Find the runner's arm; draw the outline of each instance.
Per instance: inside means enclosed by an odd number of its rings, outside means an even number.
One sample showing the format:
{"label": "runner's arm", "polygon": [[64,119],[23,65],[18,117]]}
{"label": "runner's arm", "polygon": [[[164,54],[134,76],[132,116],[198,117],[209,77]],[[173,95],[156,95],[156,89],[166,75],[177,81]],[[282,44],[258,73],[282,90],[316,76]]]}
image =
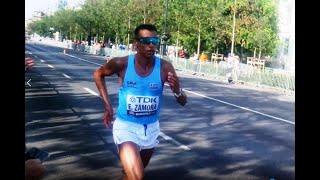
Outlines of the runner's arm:
{"label": "runner's arm", "polygon": [[95,83],[102,99],[103,99],[105,110],[104,119],[103,117],[104,122],[107,127],[111,127],[111,122],[113,118],[113,111],[112,106],[108,93],[106,86],[105,79],[104,77],[113,75],[115,73],[119,74],[121,67],[121,65],[118,60],[114,59],[112,59],[110,60],[102,66],[95,70],[93,75]]}
{"label": "runner's arm", "polygon": [[167,81],[178,103],[183,106],[187,103],[187,97],[185,93],[183,92],[181,88],[179,79],[172,64],[166,61],[162,61],[164,62],[164,70],[163,70],[165,78],[165,81]]}

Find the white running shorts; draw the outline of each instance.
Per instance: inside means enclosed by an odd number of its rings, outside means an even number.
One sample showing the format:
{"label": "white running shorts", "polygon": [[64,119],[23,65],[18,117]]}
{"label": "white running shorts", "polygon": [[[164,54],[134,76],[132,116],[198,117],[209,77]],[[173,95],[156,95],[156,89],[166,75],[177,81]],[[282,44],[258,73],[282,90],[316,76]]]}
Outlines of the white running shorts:
{"label": "white running shorts", "polygon": [[116,145],[129,141],[134,143],[137,144],[140,149],[141,150],[154,148],[159,142],[156,137],[158,137],[160,132],[159,121],[157,121],[153,123],[145,125],[126,121],[116,118],[116,119],[113,124],[113,138]]}

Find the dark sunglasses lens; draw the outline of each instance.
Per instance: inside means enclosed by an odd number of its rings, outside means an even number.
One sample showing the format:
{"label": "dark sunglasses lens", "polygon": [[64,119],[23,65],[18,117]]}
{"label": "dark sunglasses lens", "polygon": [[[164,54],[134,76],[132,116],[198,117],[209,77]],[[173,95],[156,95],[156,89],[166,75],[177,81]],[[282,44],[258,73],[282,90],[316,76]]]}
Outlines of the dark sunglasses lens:
{"label": "dark sunglasses lens", "polygon": [[142,44],[148,44],[152,43],[153,45],[157,45],[161,42],[160,41],[158,37],[149,37],[147,38],[141,38],[140,41]]}

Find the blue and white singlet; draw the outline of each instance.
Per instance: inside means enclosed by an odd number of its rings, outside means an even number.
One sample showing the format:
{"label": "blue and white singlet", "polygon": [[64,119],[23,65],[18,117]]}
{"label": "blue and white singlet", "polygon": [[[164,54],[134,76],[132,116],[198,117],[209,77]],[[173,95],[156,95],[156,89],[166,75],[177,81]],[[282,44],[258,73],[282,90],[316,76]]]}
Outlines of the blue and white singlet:
{"label": "blue and white singlet", "polygon": [[159,115],[161,104],[163,89],[161,78],[161,62],[159,57],[155,56],[155,64],[151,73],[147,76],[143,77],[137,74],[135,69],[134,62],[134,55],[129,55],[128,59],[128,63],[126,71],[122,85],[120,88],[118,96],[119,98],[119,104],[116,115],[118,118],[124,121],[128,121],[140,124],[148,124],[158,121]]}

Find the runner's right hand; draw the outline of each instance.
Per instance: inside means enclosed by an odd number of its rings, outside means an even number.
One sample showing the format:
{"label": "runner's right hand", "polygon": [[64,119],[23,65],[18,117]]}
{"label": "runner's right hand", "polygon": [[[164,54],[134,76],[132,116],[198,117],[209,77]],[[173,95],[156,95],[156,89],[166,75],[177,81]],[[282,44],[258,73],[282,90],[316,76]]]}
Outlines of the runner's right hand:
{"label": "runner's right hand", "polygon": [[107,128],[111,128],[111,123],[113,120],[113,108],[111,106],[107,106],[105,109],[105,111],[103,119],[104,123]]}

